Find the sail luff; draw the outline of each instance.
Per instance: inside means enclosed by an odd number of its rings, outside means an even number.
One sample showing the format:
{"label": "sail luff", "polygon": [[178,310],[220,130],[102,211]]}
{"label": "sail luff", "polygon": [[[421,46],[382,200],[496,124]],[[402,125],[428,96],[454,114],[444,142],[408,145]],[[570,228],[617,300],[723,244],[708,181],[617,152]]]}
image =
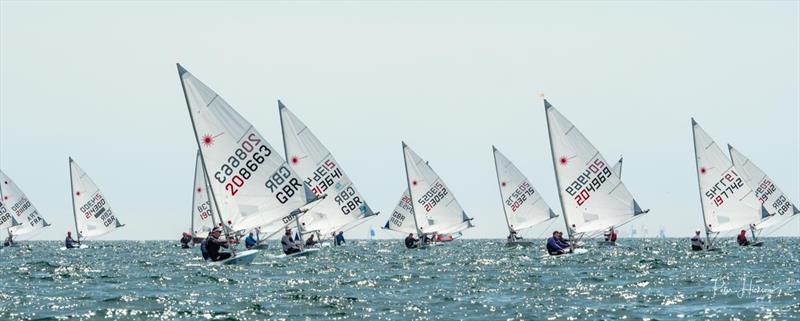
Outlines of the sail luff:
{"label": "sail luff", "polygon": [[[185,82],[183,76],[188,71],[179,64],[176,64],[177,66],[179,77],[187,106],[188,112],[190,116],[190,120],[192,124],[192,128],[195,135],[197,146],[203,168],[207,169],[202,151],[202,147],[196,127],[195,122],[186,88]],[[211,190],[210,194],[221,223],[225,226],[225,221],[221,213],[213,188],[213,184],[211,184],[208,175],[208,171],[204,170],[205,177]],[[226,239],[230,239],[228,228],[223,228],[222,230],[226,237]],[[231,247],[232,255],[236,256],[233,247]]]}
{"label": "sail luff", "polygon": [[555,176],[558,189],[558,194],[562,212],[567,229],[569,239],[574,240],[568,217],[566,214],[565,205],[561,191],[563,187],[560,181],[557,169],[557,158],[554,147],[553,143],[552,126],[550,122],[550,118],[548,114],[548,110],[553,106],[544,98],[544,102],[546,121],[548,129],[548,136],[550,145],[552,160],[554,175]]}
{"label": "sail luff", "polygon": [[408,167],[407,151],[406,150],[408,147],[404,141],[402,143],[403,156],[406,176],[406,180],[407,186],[409,193],[409,198],[411,201],[411,208],[412,216],[414,219],[418,237],[422,237],[422,231],[418,220],[413,198],[413,194],[411,191],[411,186]]}
{"label": "sail luff", "polygon": [[80,243],[81,234],[78,225],[77,213],[75,203],[75,194],[73,178],[73,172],[72,168],[74,160],[69,156],[69,162],[70,182],[71,196],[73,215],[77,240],[78,243]]}
{"label": "sail luff", "polygon": [[492,149],[493,153],[493,157],[495,165],[497,181],[498,189],[501,201],[501,207],[503,208],[505,221],[506,221],[509,232],[510,233],[514,231],[511,226],[511,223],[507,211],[501,185],[501,179],[499,171],[499,165],[497,161],[497,154],[498,150],[493,144]]}
{"label": "sail luff", "polygon": [[699,126],[693,117],[691,119],[692,130],[692,134],[694,149],[696,169],[696,174],[698,190],[698,194],[700,199],[701,205],[701,210],[704,226],[706,236],[707,246],[709,249],[712,245],[711,242],[709,225],[707,221],[707,215],[705,211],[705,206],[703,197],[702,186],[700,178],[701,173],[698,153],[696,152],[698,151],[697,140],[695,130],[695,126]]}

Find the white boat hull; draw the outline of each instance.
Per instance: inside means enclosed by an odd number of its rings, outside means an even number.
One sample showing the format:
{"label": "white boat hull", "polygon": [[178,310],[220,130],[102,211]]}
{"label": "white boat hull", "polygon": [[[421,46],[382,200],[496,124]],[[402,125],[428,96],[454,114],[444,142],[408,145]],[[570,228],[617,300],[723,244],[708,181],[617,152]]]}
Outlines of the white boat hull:
{"label": "white boat hull", "polygon": [[215,262],[212,264],[223,265],[247,265],[252,263],[257,256],[259,252],[258,250],[248,250],[236,253],[236,256],[223,260]]}

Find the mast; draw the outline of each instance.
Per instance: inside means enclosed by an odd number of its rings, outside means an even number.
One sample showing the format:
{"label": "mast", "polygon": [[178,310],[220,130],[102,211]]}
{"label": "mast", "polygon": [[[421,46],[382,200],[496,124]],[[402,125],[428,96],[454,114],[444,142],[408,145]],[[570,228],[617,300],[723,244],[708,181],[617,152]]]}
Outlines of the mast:
{"label": "mast", "polygon": [[506,220],[508,229],[509,229],[509,233],[513,232],[514,231],[511,227],[510,221],[508,217],[501,186],[500,179],[501,179],[499,173],[496,154],[498,151],[494,145],[492,146],[494,162],[495,163],[496,175],[498,179],[498,189],[500,193],[501,199],[501,207],[503,208],[505,220]]}
{"label": "mast", "polygon": [[558,189],[558,193],[561,208],[564,219],[566,225],[569,238],[571,240],[573,239],[573,235],[566,212],[563,197],[561,191],[562,186],[557,172],[556,157],[555,152],[553,146],[553,140],[551,131],[551,127],[549,119],[549,115],[547,113],[550,108],[553,108],[548,101],[544,98],[544,103],[545,109],[546,119],[548,130],[548,134],[553,164],[553,168],[556,179]]}
{"label": "mast", "polygon": [[411,207],[412,216],[414,220],[418,235],[418,237],[422,238],[422,232],[419,223],[417,219],[416,212],[413,200],[413,195],[409,181],[408,168],[406,153],[407,144],[403,141],[402,143],[404,163],[405,168],[406,176],[407,187],[409,192],[409,198],[412,206]]}
{"label": "mast", "polygon": [[[191,220],[190,232],[192,236],[193,240],[195,237],[194,225],[195,223],[195,217],[194,213],[195,209],[196,193],[192,193],[192,197],[191,208],[190,212]],[[196,174],[198,169],[197,162],[196,160],[196,164],[194,174],[194,178],[196,181]],[[202,157],[200,155],[201,153],[198,149],[196,158]],[[196,182],[193,182],[193,191],[197,187],[195,186],[194,186]],[[194,242],[194,240],[191,241]]]}
{"label": "mast", "polygon": [[77,213],[76,215],[75,206],[75,199],[74,201],[75,195],[73,179],[72,171],[73,173],[72,166],[73,160],[70,156],[69,159],[70,179],[71,195],[72,205],[75,227],[75,228],[77,239],[77,243],[80,243],[80,240],[81,234],[78,228]]}
{"label": "mast", "polygon": [[703,203],[702,187],[700,181],[700,172],[699,165],[697,161],[697,148],[695,130],[695,126],[698,125],[692,116],[691,120],[692,126],[692,133],[694,149],[695,160],[696,168],[696,172],[698,191],[700,197],[701,203],[701,211],[703,219],[704,229],[706,233],[707,244],[706,247],[711,249],[711,244],[708,225],[706,220],[705,209]]}
{"label": "mast", "polygon": [[[188,96],[186,92],[185,85],[182,75],[188,71],[179,64],[176,64],[178,69],[179,77],[187,106],[192,124],[192,126],[201,160],[203,168],[203,173],[209,188],[211,189],[209,193],[220,220],[223,224],[223,231],[226,237],[226,241],[229,241],[231,237],[219,210],[218,204],[215,195],[213,192],[213,186],[210,182],[206,168],[204,156],[201,151],[201,145],[198,139],[198,134],[195,125],[191,108],[189,104]],[[233,244],[228,244],[231,251],[232,257],[236,256],[235,250]]]}
{"label": "mast", "polygon": [[[284,123],[282,111],[285,107],[280,100],[278,100],[279,116],[281,128],[282,138],[284,150],[284,155],[287,160],[289,159],[288,151],[286,145],[286,135],[283,123]],[[300,215],[299,214],[295,216],[295,221],[297,230],[297,234],[301,243],[305,242],[304,241],[302,233],[301,226],[299,220]],[[287,167],[288,163],[287,161]]]}

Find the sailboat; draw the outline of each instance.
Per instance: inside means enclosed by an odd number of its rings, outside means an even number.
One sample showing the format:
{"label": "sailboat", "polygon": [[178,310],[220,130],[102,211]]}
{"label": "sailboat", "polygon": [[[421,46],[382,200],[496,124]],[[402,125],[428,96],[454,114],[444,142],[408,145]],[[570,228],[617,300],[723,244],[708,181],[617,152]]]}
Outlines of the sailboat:
{"label": "sailboat", "polygon": [[80,248],[88,247],[80,242],[84,240],[91,240],[96,239],[117,229],[124,226],[117,218],[114,214],[108,201],[87,173],[81,169],[75,161],[70,156],[69,160],[71,189],[71,194],[75,224],[75,229],[78,243],[81,243]]}
{"label": "sailboat", "polygon": [[[788,197],[774,182],[771,178],[749,159],[730,145],[728,145],[730,156],[736,169],[747,185],[752,189],[757,199],[771,216],[756,226],[761,230],[774,226],[779,226],[786,223],[796,215],[800,214],[800,211]],[[757,237],[755,228],[750,230],[755,241]]]}
{"label": "sailboat", "polygon": [[[9,214],[13,216],[14,221],[20,223],[13,226],[7,226],[9,240],[20,238],[31,237],[50,225],[39,213],[21,189],[0,169],[0,202]],[[0,222],[4,221],[1,214],[0,216]]]}
{"label": "sailboat", "polygon": [[[692,117],[691,123],[692,127],[696,164],[697,178],[706,235],[706,249],[714,249],[711,237],[714,233],[714,240],[720,233],[749,227],[759,229],[758,224],[769,217],[767,210],[760,204],[752,190],[746,183],[738,169],[734,167],[729,158],[715,142],[700,126]],[[757,243],[752,245],[761,245]]]}
{"label": "sailboat", "polygon": [[323,239],[338,231],[345,231],[364,222],[369,218],[379,214],[372,211],[366,201],[346,174],[340,164],[304,123],[282,103],[278,101],[285,155],[291,167],[303,180],[316,197],[330,196],[322,200],[299,219],[304,229],[299,235],[302,242],[303,234],[314,233],[318,241]]}
{"label": "sailboat", "polygon": [[514,164],[499,151],[496,147],[492,146],[499,190],[505,218],[510,235],[508,239],[507,245],[534,246],[533,242],[516,236],[521,232],[558,216],[546,203],[529,181]]}
{"label": "sailboat", "polygon": [[596,235],[616,228],[648,212],[642,209],[623,183],[618,175],[613,172],[611,168],[600,153],[579,130],[546,100],[544,100],[554,170],[564,219],[570,239],[575,242],[586,235]]}
{"label": "sailboat", "polygon": [[[231,233],[235,231],[246,231],[265,226],[280,226],[281,229],[292,222],[303,212],[301,208],[312,200],[313,196],[304,184],[302,179],[290,168],[279,154],[248,121],[241,116],[219,95],[178,64],[177,67],[207,182],[213,210],[220,222],[231,223],[224,230],[227,237],[232,237]],[[259,252],[253,249],[236,253],[232,248],[233,256],[221,264],[249,264]]]}
{"label": "sailboat", "polygon": [[210,200],[208,185],[202,163],[200,152],[198,149],[196,160],[194,180],[192,197],[191,226],[190,230],[192,234],[193,243],[198,243],[202,241],[213,228],[217,226],[216,221]]}
{"label": "sailboat", "polygon": [[428,164],[403,142],[402,142],[406,172],[407,189],[384,228],[403,233],[416,234],[421,241],[417,244],[417,248],[427,247],[437,241],[435,237],[429,242],[425,242],[430,236],[439,235],[450,235],[459,234],[464,230],[473,227],[471,218],[469,218],[450,190]]}

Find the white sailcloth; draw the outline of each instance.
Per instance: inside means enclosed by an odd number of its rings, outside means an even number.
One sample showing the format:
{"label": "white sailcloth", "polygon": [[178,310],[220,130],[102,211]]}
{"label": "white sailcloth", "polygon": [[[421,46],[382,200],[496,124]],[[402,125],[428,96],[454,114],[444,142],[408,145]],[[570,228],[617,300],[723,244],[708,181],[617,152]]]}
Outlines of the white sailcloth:
{"label": "white sailcloth", "polygon": [[707,232],[723,232],[746,227],[759,221],[769,215],[758,202],[755,195],[745,182],[738,169],[734,168],[729,158],[707,133],[692,118],[692,123],[697,174],[704,219]]}
{"label": "white sailcloth", "polygon": [[612,167],[611,171],[619,178],[621,179],[622,168],[623,158],[621,157],[616,164]]}
{"label": "white sailcloth", "polygon": [[407,233],[412,233],[417,234],[418,232],[417,227],[415,223],[413,207],[411,201],[409,190],[405,189],[397,205],[389,218],[383,228],[406,234]]}
{"label": "white sailcloth", "polygon": [[84,240],[97,238],[123,226],[114,214],[108,202],[97,186],[88,175],[87,173],[82,170],[71,157],[69,160],[71,174],[73,209],[79,238]]}
{"label": "white sailcloth", "polygon": [[205,237],[216,225],[216,220],[214,217],[214,212],[212,208],[212,204],[208,192],[208,186],[204,170],[203,169],[202,159],[198,150],[196,162],[194,182],[193,189],[192,208],[191,214],[192,218],[191,232],[193,237]]}
{"label": "white sailcloth", "polygon": [[493,151],[496,169],[497,179],[509,231],[521,231],[532,227],[535,225],[557,216],[546,203],[539,192],[537,192],[529,181],[514,164],[503,155],[498,149],[493,146]]}
{"label": "white sailcloth", "polygon": [[27,235],[38,231],[50,225],[46,222],[21,189],[0,169],[0,197],[7,209],[13,215],[15,220],[20,224],[9,228],[9,233],[16,237]]}
{"label": "white sailcloth", "polygon": [[406,164],[407,179],[418,229],[422,233],[437,233],[442,234],[455,233],[463,230],[472,227],[471,220],[466,214],[461,206],[455,198],[453,193],[427,163],[422,159],[409,147],[403,142],[404,155]]}
{"label": "white sailcloth", "polygon": [[782,223],[794,215],[800,214],[800,211],[782,190],[778,188],[774,181],[749,159],[742,154],[732,146],[728,145],[731,158],[736,169],[747,185],[753,189],[756,198],[764,207],[771,216],[756,226],[760,229]]}
{"label": "white sailcloth", "polygon": [[20,224],[12,213],[7,207],[7,202],[11,199],[8,197],[2,196],[2,185],[0,185],[0,229],[6,229],[11,227],[20,225]]}
{"label": "white sailcloth", "polygon": [[198,145],[201,152],[212,197],[212,202],[216,204],[225,223],[230,222],[234,230],[247,230],[281,221],[288,223],[292,222],[300,207],[309,202],[311,194],[304,186],[302,179],[298,177],[279,154],[252,125],[234,110],[225,100],[178,64],[178,69]]}
{"label": "white sailcloth", "polygon": [[304,223],[306,231],[318,231],[321,235],[326,236],[347,226],[356,224],[360,221],[376,214],[371,209],[342,168],[330,152],[317,138],[306,125],[279,101],[279,109],[284,141],[286,156],[292,168],[303,180],[316,197],[328,196],[301,217],[300,221]]}
{"label": "white sailcloth", "polygon": [[600,153],[574,125],[545,100],[544,101],[554,166],[565,220],[571,235],[577,233],[599,232],[623,224],[644,213],[631,194]]}

